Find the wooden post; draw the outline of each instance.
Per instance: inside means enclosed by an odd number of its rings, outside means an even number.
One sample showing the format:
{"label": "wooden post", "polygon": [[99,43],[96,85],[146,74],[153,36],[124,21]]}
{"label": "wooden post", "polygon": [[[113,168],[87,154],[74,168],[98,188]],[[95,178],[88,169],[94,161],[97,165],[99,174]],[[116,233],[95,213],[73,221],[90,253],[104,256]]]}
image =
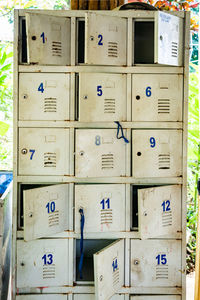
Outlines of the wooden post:
{"label": "wooden post", "polygon": [[87,0],[89,1],[88,8],[90,10],[98,10],[99,8],[99,1],[97,0],[92,0],[94,1]]}
{"label": "wooden post", "polygon": [[71,0],[71,9],[74,10],[78,10],[76,9],[83,10],[88,10],[86,9],[93,10],[111,10],[125,3],[125,0]]}
{"label": "wooden post", "polygon": [[194,300],[200,300],[200,179],[199,177],[198,184],[198,221],[197,226],[196,243],[196,251],[195,268],[195,293]]}

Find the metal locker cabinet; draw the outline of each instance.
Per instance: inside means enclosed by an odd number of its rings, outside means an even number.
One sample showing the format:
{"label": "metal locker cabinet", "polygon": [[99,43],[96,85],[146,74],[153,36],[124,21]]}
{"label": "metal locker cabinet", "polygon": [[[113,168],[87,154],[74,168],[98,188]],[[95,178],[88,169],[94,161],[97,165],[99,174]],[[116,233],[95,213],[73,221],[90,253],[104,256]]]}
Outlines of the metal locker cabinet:
{"label": "metal locker cabinet", "polygon": [[62,17],[58,17],[41,14],[31,13],[26,13],[26,24],[27,44],[28,64],[51,65],[70,65],[70,53],[71,31],[70,18]]}
{"label": "metal locker cabinet", "polygon": [[45,128],[19,128],[19,174],[22,175],[69,175],[69,129]]}
{"label": "metal locker cabinet", "polygon": [[68,225],[69,217],[69,184],[62,184],[60,185],[55,185],[32,189],[24,191],[24,240],[28,241],[43,237],[44,238],[63,231],[69,229],[69,223]]}
{"label": "metal locker cabinet", "polygon": [[149,295],[145,295],[143,296],[131,296],[130,300],[181,300],[181,296],[179,295],[151,295],[147,296]]}
{"label": "metal locker cabinet", "polygon": [[182,270],[181,263],[181,240],[135,240],[131,239],[131,286],[134,287],[181,287]]}
{"label": "metal locker cabinet", "polygon": [[158,11],[160,12],[156,12],[155,19],[155,63],[163,64],[168,65],[181,66],[183,63],[183,42],[183,20],[179,17],[166,13]]}
{"label": "metal locker cabinet", "polygon": [[69,109],[70,87],[70,74],[62,73],[64,74],[54,73],[19,73],[19,120],[69,120]]}
{"label": "metal locker cabinet", "polygon": [[182,175],[182,130],[132,130],[132,156],[133,177],[145,178],[146,177],[173,177]]}
{"label": "metal locker cabinet", "polygon": [[[95,300],[95,295],[93,294],[74,294],[73,300]],[[109,299],[110,300],[124,300],[124,295],[116,295],[116,294]],[[177,299],[173,299],[171,300],[175,300]]]}
{"label": "metal locker cabinet", "polygon": [[[75,173],[77,177],[104,177],[121,176],[125,176],[126,147],[127,146],[123,139],[117,139],[116,135],[117,131],[116,129],[77,129],[76,132],[76,148],[75,169]],[[123,131],[126,137],[126,130]]]}
{"label": "metal locker cabinet", "polygon": [[81,207],[84,211],[85,221],[84,232],[112,232],[125,231],[125,201],[126,197],[125,192],[125,185],[121,184],[95,184],[90,185],[75,185],[75,232],[80,233],[80,215],[79,211]]}
{"label": "metal locker cabinet", "polygon": [[152,187],[138,190],[138,209],[139,229],[141,239],[156,238],[179,238],[181,231],[181,185],[172,185],[170,186]]}
{"label": "metal locker cabinet", "polygon": [[20,288],[33,287],[56,286],[69,285],[69,268],[68,239],[45,239],[41,240],[38,240],[26,242],[19,240],[17,242],[17,287]]}
{"label": "metal locker cabinet", "polygon": [[120,74],[98,73],[79,73],[79,121],[88,122],[93,122],[98,121],[102,122],[113,121],[124,121],[127,119],[126,80],[126,74]]}
{"label": "metal locker cabinet", "polygon": [[67,295],[59,294],[61,295],[57,294],[51,294],[37,295],[39,294],[31,295],[26,295],[28,294],[24,295],[16,296],[16,300],[68,300],[68,296]]}
{"label": "metal locker cabinet", "polygon": [[127,19],[119,17],[106,16],[94,13],[86,13],[86,17],[85,46],[85,64],[106,65],[126,65],[126,56],[127,24]]}
{"label": "metal locker cabinet", "polygon": [[183,83],[183,75],[167,74],[133,74],[132,77],[132,121],[172,121],[176,122],[178,121],[182,121]]}
{"label": "metal locker cabinet", "polygon": [[124,263],[124,239],[118,240],[113,243],[105,248],[94,254],[94,264],[95,286],[95,300],[108,300],[122,288],[124,284],[124,274],[125,270]]}

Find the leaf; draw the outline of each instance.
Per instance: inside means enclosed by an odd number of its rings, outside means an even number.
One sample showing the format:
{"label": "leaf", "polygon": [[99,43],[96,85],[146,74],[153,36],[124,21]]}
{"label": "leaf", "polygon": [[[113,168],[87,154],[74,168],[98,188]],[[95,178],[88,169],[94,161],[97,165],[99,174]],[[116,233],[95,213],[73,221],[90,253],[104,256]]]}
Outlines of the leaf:
{"label": "leaf", "polygon": [[7,123],[0,121],[0,135],[3,136],[5,135],[9,128],[9,125]]}

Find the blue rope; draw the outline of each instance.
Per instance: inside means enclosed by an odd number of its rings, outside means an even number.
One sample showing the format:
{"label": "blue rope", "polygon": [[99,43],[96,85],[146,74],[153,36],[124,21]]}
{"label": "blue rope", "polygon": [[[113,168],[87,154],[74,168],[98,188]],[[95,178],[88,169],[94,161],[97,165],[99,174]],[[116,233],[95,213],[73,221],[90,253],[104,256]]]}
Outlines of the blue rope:
{"label": "blue rope", "polygon": [[81,256],[80,254],[79,269],[80,279],[84,278],[83,277],[82,275],[83,259],[84,255],[83,248],[83,236],[84,224],[85,220],[84,213],[83,209],[80,209],[79,212],[81,216],[81,222],[80,220],[81,226],[81,233],[80,248],[80,252]]}
{"label": "blue rope", "polygon": [[[128,139],[124,136],[123,129],[121,125],[118,121],[116,121],[114,122],[118,125],[117,132],[117,139],[119,139],[123,138],[125,142],[125,143],[129,143]],[[121,135],[119,138],[119,132],[121,129]]]}

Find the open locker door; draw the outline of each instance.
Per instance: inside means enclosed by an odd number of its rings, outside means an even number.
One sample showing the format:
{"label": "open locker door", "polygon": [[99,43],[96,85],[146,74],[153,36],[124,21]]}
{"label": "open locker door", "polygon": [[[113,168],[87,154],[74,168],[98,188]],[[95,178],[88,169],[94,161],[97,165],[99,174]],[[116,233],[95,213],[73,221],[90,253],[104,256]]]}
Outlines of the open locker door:
{"label": "open locker door", "polygon": [[69,221],[69,188],[68,184],[61,184],[26,190],[25,190],[23,195],[24,201],[24,237],[25,241],[28,241],[43,237],[44,238],[54,234],[62,232],[69,228],[68,219]]}
{"label": "open locker door", "polygon": [[155,19],[155,42],[154,40],[155,46],[155,63],[167,65],[182,66],[182,55],[183,49],[181,48],[182,42],[182,34],[183,20],[180,18],[171,14],[162,12],[158,11],[160,12],[156,12]]}
{"label": "open locker door", "polygon": [[123,287],[124,283],[124,240],[122,239],[116,241],[102,250],[94,254],[94,264],[95,286],[95,300],[108,300]]}
{"label": "open locker door", "polygon": [[181,185],[169,185],[171,186],[154,187],[142,189],[138,190],[139,226],[139,230],[141,239],[158,238],[177,238],[181,231]]}
{"label": "open locker door", "polygon": [[31,13],[26,13],[26,24],[27,44],[28,62],[29,64],[50,65],[70,65],[70,18],[58,17],[41,14]]}
{"label": "open locker door", "polygon": [[126,20],[125,18],[105,16],[94,13],[86,13],[86,20],[85,43],[85,64],[108,65],[126,65],[126,50],[127,28]]}

